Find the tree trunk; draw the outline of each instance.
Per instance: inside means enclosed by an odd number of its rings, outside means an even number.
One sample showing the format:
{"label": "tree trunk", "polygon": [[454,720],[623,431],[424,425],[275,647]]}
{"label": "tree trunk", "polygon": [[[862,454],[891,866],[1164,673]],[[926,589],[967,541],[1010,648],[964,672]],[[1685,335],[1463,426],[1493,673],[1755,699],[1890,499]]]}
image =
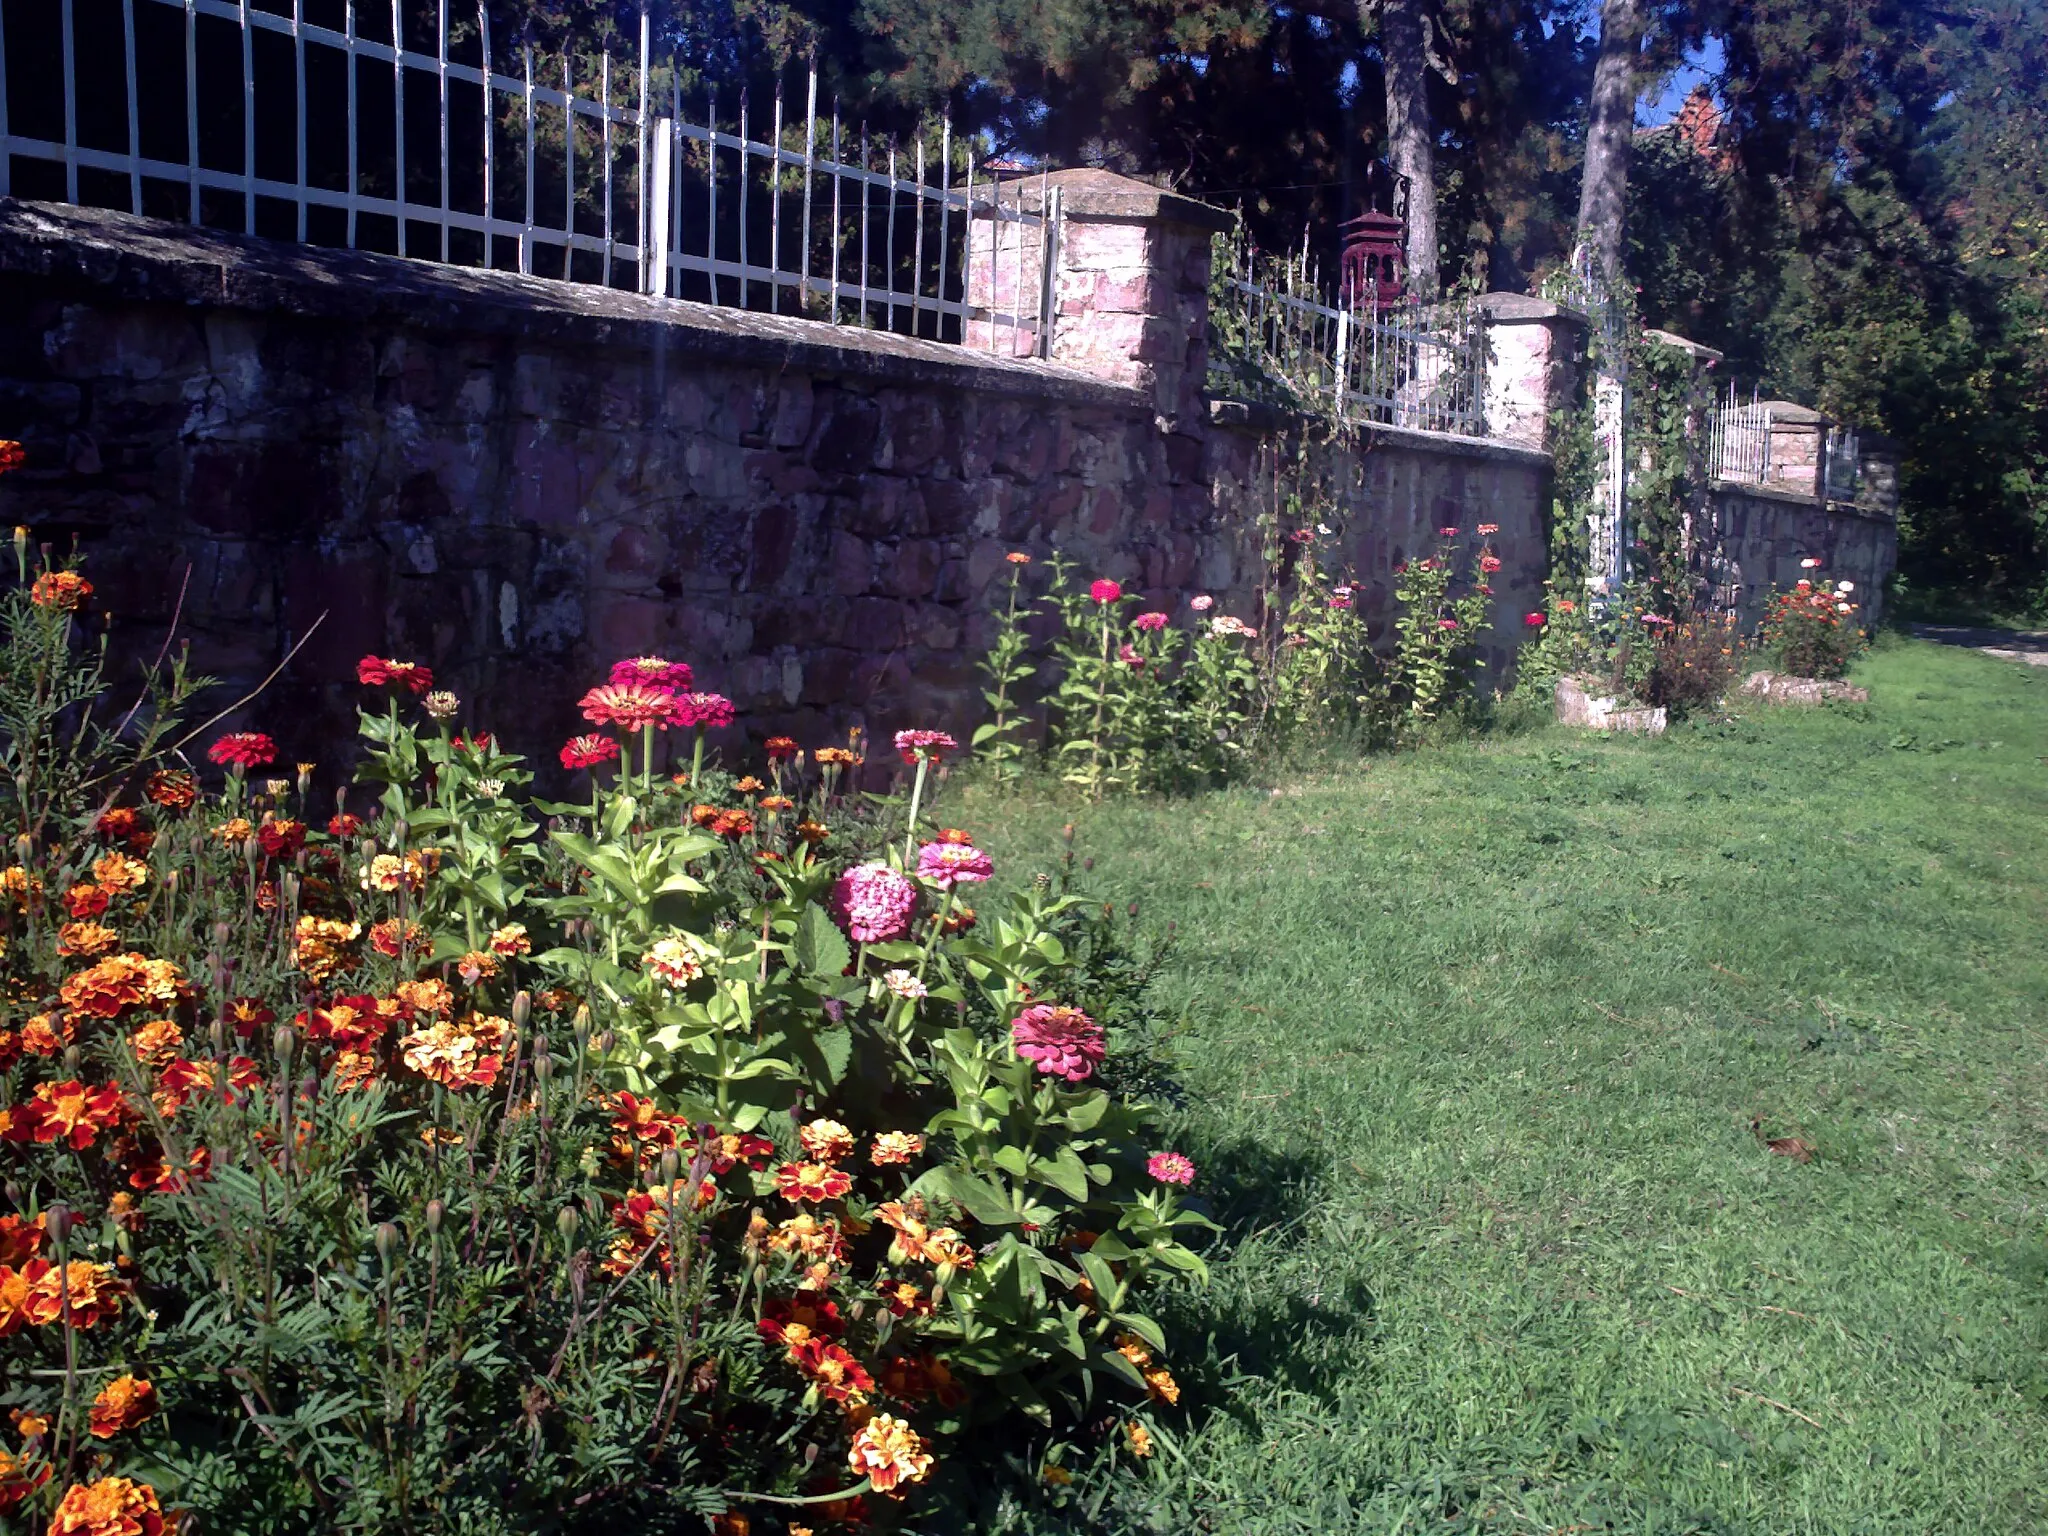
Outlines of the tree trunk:
{"label": "tree trunk", "polygon": [[[1429,0],[1378,0],[1379,23],[1392,168],[1410,181],[1406,242],[1409,290],[1426,301],[1438,294],[1437,206],[1433,175],[1434,127],[1427,100],[1427,62],[1424,9]],[[1372,0],[1360,0],[1361,20],[1365,21],[1373,5]]]}
{"label": "tree trunk", "polygon": [[1621,281],[1626,191],[1636,105],[1636,71],[1646,24],[1644,0],[1603,0],[1600,45],[1592,84],[1580,206],[1577,219],[1577,245],[1597,271],[1613,283]]}

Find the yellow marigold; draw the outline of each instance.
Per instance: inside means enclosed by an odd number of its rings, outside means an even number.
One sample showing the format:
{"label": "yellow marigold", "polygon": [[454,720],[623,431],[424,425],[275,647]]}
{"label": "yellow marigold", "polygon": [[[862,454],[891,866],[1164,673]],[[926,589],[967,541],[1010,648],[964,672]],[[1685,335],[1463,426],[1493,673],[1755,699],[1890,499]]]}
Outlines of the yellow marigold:
{"label": "yellow marigold", "polygon": [[391,854],[377,854],[363,870],[359,879],[363,889],[391,893],[400,891],[417,892],[423,887],[427,877],[432,871],[432,861],[419,852],[408,852],[401,857]]}
{"label": "yellow marigold", "polygon": [[116,1475],[88,1484],[74,1485],[67,1489],[51,1520],[47,1536],[163,1536],[168,1529],[155,1491],[149,1486]]}
{"label": "yellow marigold", "polygon": [[1143,1367],[1151,1363],[1152,1358],[1149,1348],[1135,1335],[1125,1333],[1120,1335],[1117,1341],[1118,1351],[1135,1366]]}
{"label": "yellow marigold", "polygon": [[68,1011],[106,1019],[115,1018],[124,1008],[150,1002],[164,1007],[176,1001],[183,977],[177,966],[169,961],[153,960],[132,952],[103,958],[93,966],[68,978],[60,988],[60,997]]}
{"label": "yellow marigold", "polygon": [[852,1152],[855,1143],[853,1134],[843,1123],[820,1117],[803,1126],[799,1132],[799,1139],[806,1152],[819,1162],[836,1163]]}
{"label": "yellow marigold", "polygon": [[808,844],[814,845],[824,841],[830,836],[828,826],[815,820],[806,819],[798,823],[796,830],[799,837]]}
{"label": "yellow marigold", "polygon": [[121,940],[118,931],[106,925],[90,921],[78,921],[62,924],[58,930],[57,952],[60,956],[91,959],[108,953],[119,946]]}
{"label": "yellow marigold", "polygon": [[1140,1459],[1149,1458],[1153,1453],[1152,1439],[1148,1427],[1134,1419],[1125,1425],[1125,1434],[1128,1450],[1133,1457]]}
{"label": "yellow marigold", "polygon": [[1048,1462],[1041,1467],[1041,1479],[1047,1486],[1062,1487],[1069,1485],[1073,1482],[1073,1475],[1064,1468],[1055,1463]]}
{"label": "yellow marigold", "polygon": [[90,1433],[97,1438],[109,1438],[150,1418],[158,1409],[157,1395],[152,1383],[124,1373],[107,1384],[96,1396],[90,1411]]}
{"label": "yellow marigold", "polygon": [[838,1249],[840,1241],[838,1228],[831,1220],[823,1220],[811,1212],[805,1212],[781,1222],[766,1241],[772,1252],[796,1252],[809,1260],[830,1256]]}
{"label": "yellow marigold", "polygon": [[315,982],[319,982],[354,964],[354,957],[344,948],[361,937],[361,925],[352,921],[321,918],[309,915],[299,918],[295,932],[294,958],[296,966]]}
{"label": "yellow marigold", "polygon": [[457,972],[469,986],[474,986],[483,980],[495,978],[501,968],[498,956],[488,951],[478,950],[465,953],[456,963]]}
{"label": "yellow marigold", "polygon": [[147,882],[150,873],[148,864],[119,852],[112,852],[95,861],[93,866],[94,882],[112,894],[126,893],[138,890]]}
{"label": "yellow marigold", "polygon": [[157,1019],[141,1025],[129,1036],[130,1046],[139,1062],[155,1067],[162,1067],[175,1054],[183,1039],[182,1030],[173,1020]]}
{"label": "yellow marigold", "polygon": [[1155,1399],[1171,1406],[1177,1404],[1181,1392],[1177,1383],[1166,1367],[1155,1365],[1144,1370],[1143,1374],[1148,1390]]}
{"label": "yellow marigold", "polygon": [[907,1164],[925,1148],[925,1138],[919,1134],[900,1131],[884,1131],[873,1137],[870,1153],[870,1161],[878,1166]]}
{"label": "yellow marigold", "polygon": [[31,588],[31,601],[35,606],[65,612],[75,612],[91,596],[94,589],[91,582],[75,571],[59,570],[46,572],[37,577]]}
{"label": "yellow marigold", "polygon": [[399,1003],[417,1014],[438,1015],[452,1012],[455,997],[445,983],[435,977],[421,980],[400,982],[394,990]]}
{"label": "yellow marigold", "polygon": [[225,844],[237,844],[245,841],[254,834],[254,825],[245,818],[235,817],[211,829],[211,835]]}
{"label": "yellow marigold", "polygon": [[856,1474],[868,1477],[877,1493],[893,1494],[901,1484],[921,1482],[928,1474],[934,1460],[924,1449],[922,1440],[906,1422],[884,1412],[869,1419],[854,1436],[847,1461]]}
{"label": "yellow marigold", "polygon": [[22,902],[32,895],[39,895],[43,888],[42,880],[22,866],[16,864],[0,872],[0,893],[17,902]]}
{"label": "yellow marigold", "polygon": [[68,1019],[53,1013],[43,1013],[32,1016],[24,1023],[18,1038],[19,1049],[26,1054],[41,1057],[51,1057],[61,1054],[73,1041],[75,1033]]}
{"label": "yellow marigold", "polygon": [[853,765],[861,760],[850,749],[835,747],[818,748],[813,755],[815,761],[822,766],[833,766],[844,767]]}

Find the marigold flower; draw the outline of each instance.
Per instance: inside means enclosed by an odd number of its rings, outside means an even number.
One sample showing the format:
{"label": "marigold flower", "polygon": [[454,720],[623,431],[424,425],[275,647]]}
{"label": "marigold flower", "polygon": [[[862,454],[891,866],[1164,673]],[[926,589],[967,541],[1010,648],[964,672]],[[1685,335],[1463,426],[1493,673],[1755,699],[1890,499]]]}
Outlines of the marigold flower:
{"label": "marigold flower", "polygon": [[65,612],[76,612],[94,592],[93,584],[75,571],[49,571],[37,577],[31,588],[31,602],[38,607]]}
{"label": "marigold flower", "polygon": [[794,1299],[770,1298],[765,1305],[756,1329],[762,1337],[772,1342],[786,1342],[796,1345],[811,1337],[828,1338],[837,1337],[845,1331],[837,1304],[829,1300],[807,1299],[800,1296]]}
{"label": "marigold flower", "polygon": [[68,914],[75,919],[97,918],[108,910],[109,902],[108,895],[103,888],[89,882],[71,886],[63,895],[62,902]]}
{"label": "marigold flower", "polygon": [[799,838],[807,844],[815,845],[824,841],[829,837],[829,830],[826,825],[814,820],[806,819],[798,823],[795,830]]}
{"label": "marigold flower", "polygon": [[942,841],[921,845],[917,872],[919,876],[949,890],[959,884],[985,882],[993,876],[993,865],[988,855],[970,844]]}
{"label": "marigold flower", "polygon": [[429,1080],[451,1088],[492,1087],[503,1062],[498,1052],[508,1026],[504,1020],[485,1016],[473,1016],[463,1024],[443,1019],[400,1040],[401,1058],[407,1066]]}
{"label": "marigold flower", "polygon": [[1193,1182],[1196,1170],[1192,1162],[1182,1154],[1168,1151],[1153,1154],[1147,1161],[1147,1174],[1159,1183],[1185,1187]]}
{"label": "marigold flower", "polygon": [[267,734],[251,732],[238,732],[224,735],[209,747],[207,755],[211,761],[241,771],[246,771],[277,761],[277,750],[274,740]]}
{"label": "marigold flower", "polygon": [[1101,1026],[1081,1009],[1037,1003],[1019,1013],[1012,1026],[1013,1045],[1020,1057],[1034,1062],[1040,1073],[1073,1082],[1084,1081],[1103,1060],[1107,1051]]}
{"label": "marigold flower", "polygon": [[295,929],[294,964],[313,981],[322,982],[355,963],[355,958],[343,947],[354,942],[361,935],[361,926],[355,922],[307,916],[300,917]]}
{"label": "marigold flower", "polygon": [[949,733],[924,729],[911,729],[897,732],[894,739],[895,746],[905,764],[914,764],[921,759],[931,762],[942,762],[945,753],[958,750],[959,743]]}
{"label": "marigold flower", "polygon": [[62,1270],[46,1259],[34,1258],[16,1272],[0,1267],[0,1338],[26,1325],[47,1326],[63,1322],[67,1304],[72,1328],[87,1331],[119,1310],[124,1288],[112,1267],[81,1260],[68,1263]]}
{"label": "marigold flower", "polygon": [[814,750],[813,758],[819,765],[827,767],[845,767],[857,765],[863,760],[852,749],[837,747],[827,747]]}
{"label": "marigold flower", "polygon": [[918,891],[908,878],[884,863],[872,862],[846,869],[834,883],[830,904],[831,912],[855,943],[889,942],[904,937],[909,931]]}
{"label": "marigold flower", "polygon": [[579,710],[592,724],[609,725],[630,732],[650,727],[661,729],[685,723],[680,699],[672,690],[643,684],[608,684],[589,690],[579,702]]}
{"label": "marigold flower", "polygon": [[925,1139],[921,1134],[899,1131],[886,1131],[877,1134],[873,1139],[870,1151],[870,1161],[877,1166],[905,1165],[924,1151]]}
{"label": "marigold flower", "polygon": [[891,1495],[903,1484],[920,1482],[928,1475],[934,1460],[924,1449],[923,1441],[906,1422],[884,1412],[869,1419],[855,1434],[847,1461],[855,1473],[867,1477],[876,1491]]}
{"label": "marigold flower", "polygon": [[158,1068],[163,1067],[176,1052],[183,1039],[182,1031],[174,1020],[159,1019],[143,1024],[129,1036],[130,1049],[140,1064]]}
{"label": "marigold flower", "polygon": [[375,855],[361,872],[359,883],[363,889],[387,893],[416,893],[423,888],[429,871],[425,860],[417,852],[408,852],[401,856],[387,853]]}
{"label": "marigold flower", "polygon": [[1155,1365],[1144,1370],[1143,1374],[1148,1390],[1155,1400],[1171,1405],[1177,1404],[1180,1393],[1177,1383],[1166,1367]]}
{"label": "marigold flower", "polygon": [[112,852],[96,860],[93,866],[94,881],[100,886],[116,896],[138,890],[147,883],[150,871],[148,865],[123,853]]}
{"label": "marigold flower", "polygon": [[449,987],[436,977],[399,982],[393,990],[401,1007],[413,1013],[432,1016],[451,1012],[454,1006],[454,995]]}
{"label": "marigold flower", "polygon": [[567,771],[592,768],[618,758],[620,749],[617,741],[612,737],[594,734],[587,734],[574,737],[564,744],[559,753],[561,764]]}
{"label": "marigold flower", "polygon": [[410,950],[416,955],[423,954],[430,947],[430,935],[423,925],[413,921],[393,918],[379,921],[370,928],[368,936],[373,949],[387,957],[398,958],[404,950]]}
{"label": "marigold flower", "polygon": [[151,1382],[124,1373],[107,1384],[95,1397],[90,1409],[90,1432],[94,1437],[106,1439],[143,1422],[155,1414],[159,1406],[156,1391]]}
{"label": "marigold flower", "polygon": [[366,655],[357,664],[358,682],[366,686],[402,688],[415,696],[426,694],[433,686],[432,670],[422,664]]}
{"label": "marigold flower", "polygon": [[1123,594],[1120,584],[1114,580],[1104,578],[1092,581],[1089,591],[1090,598],[1099,605],[1106,605],[1120,600]]}
{"label": "marigold flower", "polygon": [[18,1041],[19,1050],[27,1055],[47,1058],[59,1055],[74,1042],[76,1032],[68,1018],[62,1015],[45,1012],[34,1015],[24,1022]]}
{"label": "marigold flower", "polygon": [[493,930],[489,938],[489,946],[492,952],[500,956],[510,957],[530,955],[532,946],[525,924],[513,923]]}
{"label": "marigold flower", "polygon": [[811,1338],[790,1350],[790,1360],[815,1384],[826,1399],[841,1403],[860,1403],[874,1386],[873,1378],[844,1347],[819,1338]]}
{"label": "marigold flower", "polygon": [[1152,1439],[1148,1428],[1140,1422],[1133,1420],[1124,1425],[1127,1449],[1132,1456],[1139,1459],[1149,1458],[1153,1453]]}
{"label": "marigold flower", "polygon": [[290,860],[304,847],[308,827],[303,822],[293,819],[285,818],[265,822],[256,832],[259,844],[264,853],[277,860]]}
{"label": "marigold flower", "polygon": [[777,1170],[775,1178],[778,1192],[793,1202],[820,1202],[843,1197],[850,1192],[852,1185],[851,1177],[843,1170],[822,1163],[806,1162],[785,1165]]}
{"label": "marigold flower", "polygon": [[935,1305],[915,1282],[885,1278],[878,1283],[878,1289],[884,1304],[895,1317],[925,1317],[931,1315]]}
{"label": "marigold flower", "polygon": [[456,970],[466,984],[473,987],[483,980],[495,978],[499,973],[500,959],[488,951],[468,951],[455,961]]}
{"label": "marigold flower", "polygon": [[785,736],[775,736],[767,739],[764,745],[765,754],[771,763],[800,760],[802,754],[798,743],[792,738]]}
{"label": "marigold flower", "polygon": [[641,685],[681,692],[690,689],[694,680],[693,669],[686,663],[670,661],[660,656],[649,655],[623,659],[614,663],[607,679],[613,685]]}
{"label": "marigold flower", "polygon": [[89,1484],[75,1484],[66,1490],[51,1520],[47,1536],[164,1536],[169,1528],[153,1487],[118,1476],[110,1476]]}
{"label": "marigold flower", "polygon": [[337,839],[342,839],[352,837],[360,833],[364,824],[361,818],[343,812],[331,818],[327,824],[327,833]]}
{"label": "marigold flower", "polygon": [[197,800],[197,785],[192,775],[184,770],[166,769],[153,772],[143,790],[145,798],[162,808],[179,811],[189,808]]}
{"label": "marigold flower", "polygon": [[812,1260],[838,1259],[844,1252],[845,1244],[837,1221],[825,1220],[808,1211],[783,1220],[766,1239],[769,1250],[780,1253],[793,1253]]}
{"label": "marigold flower", "polygon": [[35,1461],[0,1448],[0,1515],[4,1515],[29,1499],[48,1482],[52,1474],[52,1466],[47,1460]]}
{"label": "marigold flower", "polygon": [[687,986],[703,974],[702,958],[698,949],[686,935],[673,935],[657,940],[643,956],[642,965],[649,973],[669,987],[679,989]]}
{"label": "marigold flower", "polygon": [[758,803],[759,809],[772,815],[788,811],[794,808],[795,802],[787,796],[771,794],[762,797]]}
{"label": "marigold flower", "polygon": [[804,1125],[799,1132],[799,1140],[805,1151],[816,1161],[828,1164],[836,1164],[851,1153],[855,1144],[853,1133],[842,1123],[828,1118],[817,1118]]}
{"label": "marigold flower", "polygon": [[754,829],[754,818],[744,809],[726,809],[718,812],[709,825],[709,830],[720,837],[737,838],[751,834]]}
{"label": "marigold flower", "polygon": [[101,959],[95,965],[66,979],[60,986],[60,999],[69,1012],[104,1019],[115,1019],[121,1012],[153,998],[168,1003],[175,997],[179,976],[174,965],[130,952]]}
{"label": "marigold flower", "polygon": [[118,948],[121,941],[119,933],[115,929],[95,922],[68,922],[58,928],[57,954],[65,957],[94,958]]}

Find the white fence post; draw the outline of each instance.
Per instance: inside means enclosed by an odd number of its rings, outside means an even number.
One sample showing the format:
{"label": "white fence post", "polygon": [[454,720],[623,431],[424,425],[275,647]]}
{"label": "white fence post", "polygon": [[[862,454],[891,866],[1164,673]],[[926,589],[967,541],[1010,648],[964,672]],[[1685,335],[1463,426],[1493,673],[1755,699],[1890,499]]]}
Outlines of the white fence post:
{"label": "white fence post", "polygon": [[671,193],[675,123],[664,115],[653,120],[651,131],[651,167],[643,167],[643,184],[647,214],[641,265],[642,291],[651,296],[666,297],[669,266],[671,219]]}

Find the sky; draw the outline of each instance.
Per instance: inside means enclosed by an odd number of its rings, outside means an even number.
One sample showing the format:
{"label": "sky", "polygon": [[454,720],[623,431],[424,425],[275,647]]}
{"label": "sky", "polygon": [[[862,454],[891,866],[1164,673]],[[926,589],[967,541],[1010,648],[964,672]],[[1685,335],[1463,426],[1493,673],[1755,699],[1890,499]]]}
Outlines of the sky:
{"label": "sky", "polygon": [[1704,48],[1689,53],[1685,62],[1674,74],[1661,95],[1654,100],[1646,99],[1638,105],[1637,126],[1655,126],[1667,122],[1674,116],[1694,86],[1704,81],[1711,86],[1724,64],[1723,48],[1719,39],[1709,39]]}

